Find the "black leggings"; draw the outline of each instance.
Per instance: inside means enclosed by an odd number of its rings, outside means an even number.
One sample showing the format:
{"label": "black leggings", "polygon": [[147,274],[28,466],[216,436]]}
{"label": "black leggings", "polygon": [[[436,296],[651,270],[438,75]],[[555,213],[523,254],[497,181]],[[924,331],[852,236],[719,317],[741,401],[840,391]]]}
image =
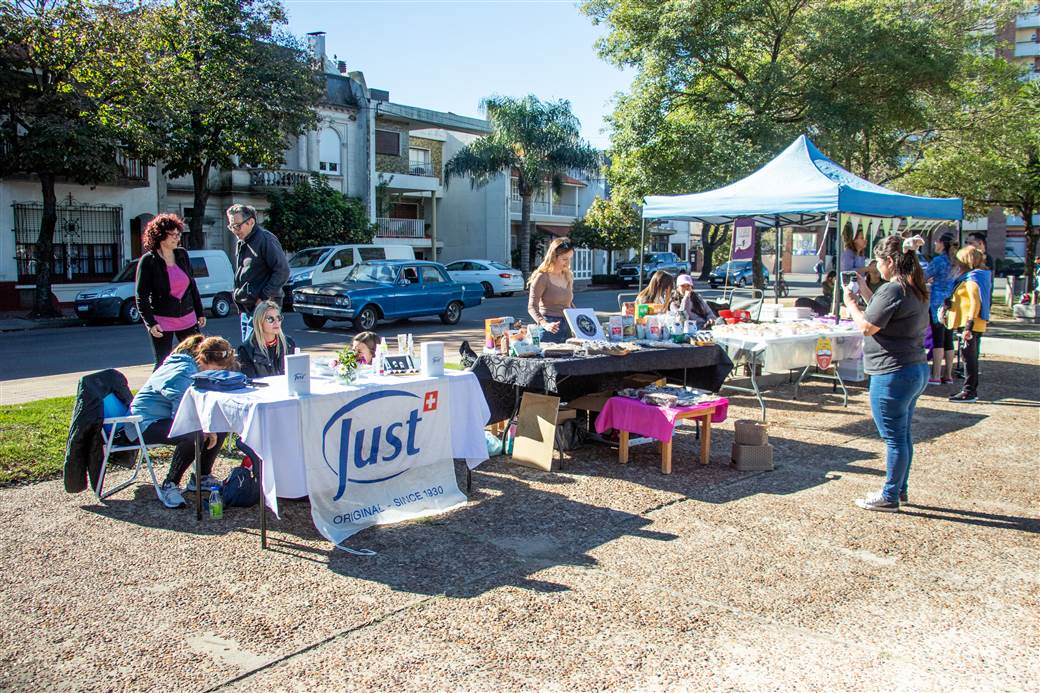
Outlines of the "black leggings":
{"label": "black leggings", "polygon": [[965,383],[963,388],[964,392],[977,397],[979,382],[979,374],[980,344],[983,334],[978,332],[972,332],[972,339],[963,341],[962,353],[965,363]]}
{"label": "black leggings", "polygon": [[[163,419],[150,424],[143,432],[143,437],[146,444],[153,444],[158,443],[175,445],[173,457],[168,473],[165,480],[178,485],[183,477],[184,473],[193,465],[195,454],[195,432],[174,437],[169,435],[173,423],[172,419]],[[211,474],[217,457],[227,433],[219,433],[217,437],[217,443],[210,449],[206,449],[204,445],[201,456],[201,470],[202,477]]]}
{"label": "black leggings", "polygon": [[172,331],[164,331],[162,337],[157,338],[148,333],[155,358],[155,363],[153,370],[157,369],[170,354],[175,346],[188,337],[200,333],[199,325],[195,325],[190,328],[184,330]]}
{"label": "black leggings", "polygon": [[949,351],[954,351],[953,338],[953,331],[949,329],[943,324],[939,322],[931,322],[932,346],[933,349],[943,349]]}

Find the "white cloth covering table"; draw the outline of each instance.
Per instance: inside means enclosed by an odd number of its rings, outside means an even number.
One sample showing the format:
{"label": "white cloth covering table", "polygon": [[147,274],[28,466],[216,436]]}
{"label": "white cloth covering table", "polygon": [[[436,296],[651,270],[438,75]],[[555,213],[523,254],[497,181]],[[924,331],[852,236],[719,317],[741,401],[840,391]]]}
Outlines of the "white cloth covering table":
{"label": "white cloth covering table", "polygon": [[[301,399],[288,394],[286,377],[278,376],[259,380],[269,386],[230,392],[202,391],[190,388],[179,406],[170,435],[180,435],[199,431],[214,432],[234,432],[261,457],[263,490],[267,507],[278,513],[277,497],[296,498],[308,495],[299,409]],[[310,398],[346,390],[363,390],[368,386],[400,383],[447,381],[452,404],[451,443],[453,457],[465,460],[471,470],[488,458],[484,429],[490,414],[478,381],[472,373],[449,371],[439,378],[420,376],[370,376],[352,385],[344,385],[335,379],[312,377]]]}

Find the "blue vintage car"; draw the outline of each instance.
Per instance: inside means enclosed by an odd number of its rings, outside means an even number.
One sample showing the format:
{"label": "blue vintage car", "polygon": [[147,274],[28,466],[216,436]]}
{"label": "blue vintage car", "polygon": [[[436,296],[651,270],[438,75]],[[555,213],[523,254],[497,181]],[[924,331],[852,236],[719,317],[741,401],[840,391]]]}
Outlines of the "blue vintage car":
{"label": "blue vintage car", "polygon": [[328,320],[351,320],[358,331],[372,330],[380,319],[395,319],[436,315],[446,324],[452,325],[459,322],[464,308],[476,306],[483,301],[484,289],[480,283],[460,283],[452,280],[442,264],[428,261],[403,260],[399,261],[373,261],[358,263],[343,282],[299,288],[293,292],[294,311],[301,313],[305,324],[314,329],[322,328]]}

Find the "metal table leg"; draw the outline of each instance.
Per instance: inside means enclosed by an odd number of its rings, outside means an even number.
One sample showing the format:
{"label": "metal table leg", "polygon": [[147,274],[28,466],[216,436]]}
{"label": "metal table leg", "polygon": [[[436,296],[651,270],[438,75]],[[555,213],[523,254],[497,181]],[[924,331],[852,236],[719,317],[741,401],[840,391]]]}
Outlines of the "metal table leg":
{"label": "metal table leg", "polygon": [[263,550],[267,549],[267,527],[266,504],[266,497],[264,493],[263,478],[263,465],[264,463],[262,459],[258,459],[253,462],[257,467],[257,477],[261,495],[259,500],[260,512],[260,526],[261,548]]}

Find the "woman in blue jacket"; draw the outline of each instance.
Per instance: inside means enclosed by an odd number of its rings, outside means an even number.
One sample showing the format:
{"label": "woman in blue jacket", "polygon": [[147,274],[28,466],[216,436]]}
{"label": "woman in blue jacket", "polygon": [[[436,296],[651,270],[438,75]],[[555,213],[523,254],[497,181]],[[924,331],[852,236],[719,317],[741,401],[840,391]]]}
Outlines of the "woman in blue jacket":
{"label": "woman in blue jacket", "polygon": [[[932,365],[929,385],[949,384],[953,382],[952,372],[955,353],[953,342],[953,331],[948,329],[939,318],[939,312],[953,292],[955,278],[958,274],[960,269],[956,256],[959,246],[952,233],[946,232],[934,242],[935,255],[924,268],[925,278],[931,282],[929,311],[932,339]],[[945,358],[945,368],[942,366]]]}
{"label": "woman in blue jacket", "polygon": [[[176,445],[168,473],[159,492],[159,498],[167,508],[175,508],[186,505],[179,487],[180,479],[195,460],[195,434],[170,437],[170,431],[180,402],[192,381],[191,376],[198,372],[210,370],[232,370],[236,365],[235,351],[224,338],[194,335],[181,342],[138,392],[131,403],[131,414],[142,416],[141,428],[145,444],[159,443]],[[204,433],[205,442],[201,457],[202,487],[206,488],[221,483],[210,474],[226,434]],[[195,490],[197,481],[193,473],[187,487],[188,492]]]}

